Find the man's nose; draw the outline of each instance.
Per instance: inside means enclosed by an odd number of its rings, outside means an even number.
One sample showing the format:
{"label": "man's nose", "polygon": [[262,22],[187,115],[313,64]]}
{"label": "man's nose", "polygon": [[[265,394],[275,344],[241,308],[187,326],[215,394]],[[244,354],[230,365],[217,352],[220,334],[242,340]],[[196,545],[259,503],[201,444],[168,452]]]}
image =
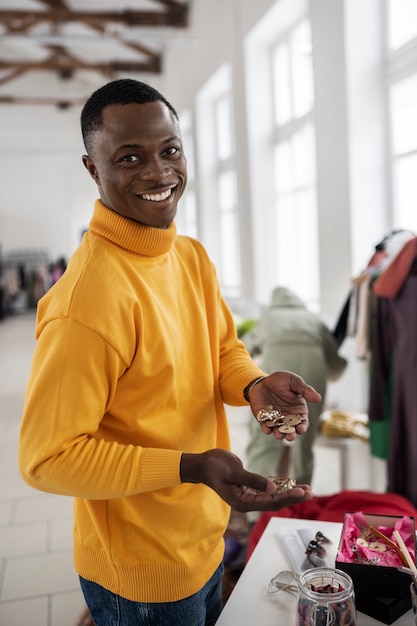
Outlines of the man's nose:
{"label": "man's nose", "polygon": [[167,164],[165,160],[158,156],[154,156],[149,158],[148,158],[143,167],[141,175],[144,180],[154,180],[159,182],[171,174],[171,167]]}

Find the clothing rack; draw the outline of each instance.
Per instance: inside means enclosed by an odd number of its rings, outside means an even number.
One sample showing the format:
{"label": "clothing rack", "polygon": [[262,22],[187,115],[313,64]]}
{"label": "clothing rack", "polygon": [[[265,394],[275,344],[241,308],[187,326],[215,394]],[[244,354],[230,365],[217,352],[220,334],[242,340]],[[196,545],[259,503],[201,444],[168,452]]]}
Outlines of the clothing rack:
{"label": "clothing rack", "polygon": [[39,299],[50,288],[48,275],[50,262],[49,256],[46,250],[41,248],[30,248],[10,250],[0,258],[0,319],[10,314],[15,314],[35,307]]}
{"label": "clothing rack", "polygon": [[48,266],[49,262],[49,254],[43,249],[16,249],[10,251],[5,255],[4,262],[4,267],[18,267],[22,266],[28,269],[34,269],[39,266]]}
{"label": "clothing rack", "polygon": [[368,412],[370,432],[371,455],[387,461],[387,491],[403,495],[417,507],[417,485],[415,479],[417,472],[417,457],[415,451],[415,443],[417,439],[417,388],[415,384],[417,356],[417,261],[417,236],[409,231],[393,231],[377,246],[362,274],[354,279],[354,284],[337,323],[337,332],[339,343],[347,336],[355,337],[357,356],[366,360],[369,366],[369,391]]}

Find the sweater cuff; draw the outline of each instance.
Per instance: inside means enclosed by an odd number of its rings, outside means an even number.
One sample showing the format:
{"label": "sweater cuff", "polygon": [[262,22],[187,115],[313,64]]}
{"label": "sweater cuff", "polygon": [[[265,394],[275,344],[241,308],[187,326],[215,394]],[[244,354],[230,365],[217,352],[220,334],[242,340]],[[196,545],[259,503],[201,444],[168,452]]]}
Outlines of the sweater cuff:
{"label": "sweater cuff", "polygon": [[141,490],[146,491],[151,491],[176,486],[181,484],[180,471],[180,464],[182,451],[156,448],[147,448],[144,452],[144,457],[141,466],[140,472]]}

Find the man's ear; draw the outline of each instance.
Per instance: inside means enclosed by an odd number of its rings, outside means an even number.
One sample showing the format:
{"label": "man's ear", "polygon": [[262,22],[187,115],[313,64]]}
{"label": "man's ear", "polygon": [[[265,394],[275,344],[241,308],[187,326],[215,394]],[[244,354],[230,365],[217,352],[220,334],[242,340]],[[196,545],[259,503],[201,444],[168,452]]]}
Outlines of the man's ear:
{"label": "man's ear", "polygon": [[99,184],[99,177],[96,166],[95,165],[91,158],[87,155],[83,155],[82,158],[83,163],[90,175],[96,183],[98,186]]}

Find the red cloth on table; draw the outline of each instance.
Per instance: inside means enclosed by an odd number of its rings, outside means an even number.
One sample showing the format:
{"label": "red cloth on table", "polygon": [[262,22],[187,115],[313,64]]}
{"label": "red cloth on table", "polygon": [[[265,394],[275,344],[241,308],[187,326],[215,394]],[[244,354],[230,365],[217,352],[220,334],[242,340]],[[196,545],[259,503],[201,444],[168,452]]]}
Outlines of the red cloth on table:
{"label": "red cloth on table", "polygon": [[273,517],[278,517],[338,522],[343,522],[345,512],[359,512],[382,515],[405,516],[413,517],[417,522],[417,510],[408,499],[398,494],[392,493],[377,493],[366,491],[350,491],[346,490],[336,494],[327,496],[315,496],[312,500],[271,512],[262,512],[249,537],[246,558],[246,562],[252,553],[269,521]]}

